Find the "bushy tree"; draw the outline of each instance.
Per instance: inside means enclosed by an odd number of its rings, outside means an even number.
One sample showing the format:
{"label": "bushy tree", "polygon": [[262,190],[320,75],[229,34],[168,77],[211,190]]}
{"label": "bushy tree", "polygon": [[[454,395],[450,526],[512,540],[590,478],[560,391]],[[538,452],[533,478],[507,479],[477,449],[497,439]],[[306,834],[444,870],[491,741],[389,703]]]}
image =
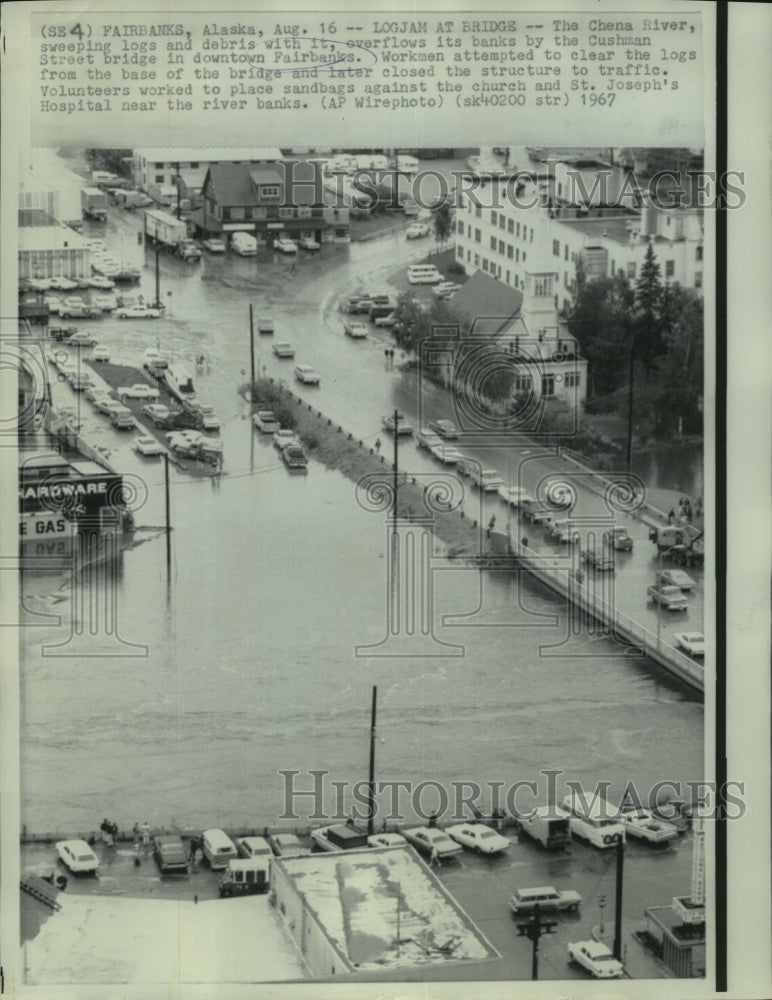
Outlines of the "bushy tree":
{"label": "bushy tree", "polygon": [[625,384],[633,314],[634,294],[625,275],[620,273],[612,277],[599,278],[592,281],[577,280],[576,298],[567,318],[568,330],[578,342],[580,353],[587,359],[591,396],[606,396]]}
{"label": "bushy tree", "polygon": [[445,200],[435,207],[432,212],[433,225],[436,242],[440,245],[445,243],[450,237],[453,231],[454,225],[453,209],[449,201]]}
{"label": "bushy tree", "polygon": [[654,254],[653,244],[649,242],[635,289],[635,313],[633,325],[634,349],[636,357],[642,362],[647,371],[651,371],[653,365],[662,354],[664,349],[663,335],[664,329],[663,309],[664,303],[664,290],[661,280],[661,268]]}

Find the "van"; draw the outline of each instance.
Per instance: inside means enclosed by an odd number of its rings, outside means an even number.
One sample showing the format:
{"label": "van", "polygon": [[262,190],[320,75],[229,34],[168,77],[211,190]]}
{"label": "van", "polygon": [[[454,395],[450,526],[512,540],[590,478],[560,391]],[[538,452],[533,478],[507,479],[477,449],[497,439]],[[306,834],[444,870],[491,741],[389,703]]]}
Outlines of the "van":
{"label": "van", "polygon": [[608,849],[620,842],[625,843],[625,827],[621,820],[619,810],[613,807],[598,796],[593,797],[588,803],[586,797],[581,802],[581,796],[568,793],[561,802],[562,811],[569,818],[572,835],[582,838],[600,849]]}
{"label": "van", "polygon": [[444,280],[444,276],[440,273],[434,265],[420,264],[415,265],[410,265],[407,270],[408,281],[412,284],[418,284],[422,283],[433,284],[438,283]]}
{"label": "van", "polygon": [[516,889],[510,899],[510,907],[514,913],[533,912],[537,904],[542,912],[553,912],[566,910],[576,913],[582,901],[581,895],[574,890],[559,890],[552,886],[542,886],[538,887]]}
{"label": "van", "polygon": [[227,870],[221,879],[218,886],[220,898],[239,895],[268,892],[270,882],[270,869],[271,859],[267,857],[252,857],[254,858],[232,860],[228,862]]}
{"label": "van", "polygon": [[242,256],[253,256],[257,254],[257,240],[248,233],[238,232],[231,237],[231,248],[237,253]]}
{"label": "van", "polygon": [[227,867],[231,859],[238,859],[238,852],[233,842],[222,829],[211,829],[204,832],[202,836],[202,847],[204,856],[208,859],[210,866],[213,870],[223,869]]}
{"label": "van", "polygon": [[517,817],[521,831],[540,843],[548,850],[560,850],[570,847],[571,843],[570,823],[568,816],[549,806],[536,807],[528,814],[524,814]]}

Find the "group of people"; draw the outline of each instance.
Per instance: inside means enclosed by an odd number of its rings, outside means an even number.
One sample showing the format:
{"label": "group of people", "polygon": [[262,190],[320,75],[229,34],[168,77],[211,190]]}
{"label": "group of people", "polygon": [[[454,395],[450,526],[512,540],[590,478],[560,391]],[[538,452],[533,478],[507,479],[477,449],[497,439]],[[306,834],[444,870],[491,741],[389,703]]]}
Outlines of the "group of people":
{"label": "group of people", "polygon": [[112,822],[105,818],[100,826],[100,830],[102,831],[104,843],[108,846],[114,846],[118,835],[119,829],[117,824]]}
{"label": "group of people", "polygon": [[384,354],[387,365],[393,365],[394,361],[395,352],[394,348],[384,348]]}
{"label": "group of people", "polygon": [[[693,506],[689,497],[680,497],[678,505],[679,510],[678,519],[680,521],[692,522],[693,518],[702,516],[702,497],[698,497]],[[668,517],[668,523],[671,524],[676,520],[675,508],[671,508]]]}

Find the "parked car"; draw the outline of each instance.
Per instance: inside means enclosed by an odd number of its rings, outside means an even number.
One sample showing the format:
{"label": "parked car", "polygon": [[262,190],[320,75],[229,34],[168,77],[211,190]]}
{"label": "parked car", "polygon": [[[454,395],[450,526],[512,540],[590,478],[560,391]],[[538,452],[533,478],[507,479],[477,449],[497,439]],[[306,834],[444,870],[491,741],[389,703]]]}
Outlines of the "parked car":
{"label": "parked car", "polygon": [[273,853],[269,844],[265,838],[257,836],[250,836],[237,839],[236,844],[240,857],[247,858],[262,857],[264,856],[271,857]]}
{"label": "parked car", "polygon": [[428,225],[421,223],[413,223],[407,227],[405,234],[407,239],[416,239],[425,237],[429,235],[430,229]]}
{"label": "parked car", "polygon": [[593,940],[568,943],[567,947],[569,962],[573,962],[581,966],[593,976],[600,979],[620,978],[624,973],[624,967],[616,958],[606,944]]}
{"label": "parked car", "polygon": [[93,306],[85,304],[79,305],[65,305],[63,302],[60,307],[59,314],[62,319],[73,318],[98,318],[101,314],[101,310]]}
{"label": "parked car", "polygon": [[693,657],[703,657],[705,654],[705,639],[703,633],[695,632],[688,632],[684,633],[677,633],[672,636],[677,646],[684,650],[687,654]]}
{"label": "parked car", "polygon": [[373,322],[376,327],[391,328],[396,324],[397,318],[395,312],[392,311],[387,314],[378,316],[373,319]]}
{"label": "parked car", "polygon": [[80,332],[77,332],[70,337],[68,341],[68,346],[77,347],[94,347],[97,343],[96,338],[89,334]]}
{"label": "parked car", "polygon": [[88,401],[93,402],[97,399],[105,395],[105,390],[102,386],[92,385],[85,389],[84,393],[85,397]]}
{"label": "parked car", "polygon": [[120,319],[156,319],[161,317],[162,313],[161,309],[151,306],[146,306],[134,305],[136,306],[122,307],[115,310],[115,316]]}
{"label": "parked car", "polygon": [[110,362],[110,352],[107,347],[96,343],[92,351],[91,360],[95,362]]}
{"label": "parked car", "polygon": [[628,533],[627,529],[622,526],[616,526],[604,535],[604,539],[615,551],[631,551],[633,547],[633,540]]}
{"label": "parked car", "polygon": [[78,371],[74,369],[66,373],[69,382],[74,391],[80,392],[92,387],[94,383],[87,373]]}
{"label": "parked car", "polygon": [[422,430],[416,436],[418,446],[430,450],[434,447],[443,443],[443,439],[435,433],[430,431]]}
{"label": "parked car", "polygon": [[688,591],[696,588],[696,581],[683,570],[669,568],[665,568],[658,572],[657,577],[660,582],[664,584],[670,584],[676,586],[682,591]]}
{"label": "parked car", "polygon": [[479,463],[474,465],[469,474],[472,482],[485,492],[490,492],[497,491],[500,486],[503,485],[503,481],[497,470],[489,468],[480,468]]}
{"label": "parked car", "polygon": [[295,366],[294,372],[297,380],[304,384],[319,385],[320,383],[320,377],[313,367],[305,364]]}
{"label": "parked car", "polygon": [[490,854],[495,854],[507,849],[511,846],[511,841],[484,823],[476,822],[469,822],[448,827],[445,832],[454,840],[466,847],[479,853]]}
{"label": "parked car", "polygon": [[60,296],[50,294],[44,296],[44,301],[48,309],[50,314],[59,314],[62,304],[62,300]]}
{"label": "parked car", "polygon": [[551,539],[562,544],[573,544],[579,541],[581,537],[581,532],[569,519],[558,519],[549,523],[548,534]]}
{"label": "parked car", "polygon": [[460,289],[461,285],[455,282],[445,281],[433,287],[431,292],[438,298],[443,299],[451,297],[454,293]]}
{"label": "parked car", "polygon": [[581,556],[587,565],[599,571],[615,571],[615,563],[614,550],[603,544],[589,546],[581,551]]}
{"label": "parked car", "polygon": [[534,907],[538,904],[542,913],[566,911],[575,912],[579,907],[582,901],[581,895],[574,890],[559,890],[552,886],[541,886],[530,888],[516,889],[509,901],[510,907],[515,914],[533,912]]}
{"label": "parked car", "polygon": [[427,854],[431,855],[436,847],[438,858],[442,860],[456,856],[462,851],[461,845],[454,841],[443,831],[438,828],[426,826],[403,830],[403,836],[415,847]]}
{"label": "parked car", "polygon": [[96,410],[99,412],[109,416],[118,408],[125,409],[117,400],[105,394],[105,395],[95,397],[92,402]]}
{"label": "parked car", "polygon": [[458,429],[452,421],[445,419],[438,419],[429,423],[429,427],[442,438],[450,440],[458,439],[459,433]]}
{"label": "parked car", "polygon": [[115,286],[115,282],[109,278],[102,275],[93,275],[87,279],[87,285],[92,288],[103,290],[112,290]]}
{"label": "parked car", "polygon": [[456,469],[460,476],[470,477],[473,470],[479,469],[479,462],[473,459],[462,458],[457,464]]}
{"label": "parked car", "polygon": [[226,249],[224,242],[222,240],[215,238],[207,238],[202,243],[203,248],[209,252],[218,254],[225,253]]}
{"label": "parked car", "polygon": [[298,245],[292,240],[288,238],[279,238],[274,243],[274,249],[282,253],[295,254],[298,250]]}
{"label": "parked car", "polygon": [[117,302],[114,295],[102,293],[94,295],[92,299],[93,305],[98,308],[103,312],[111,312],[115,310],[117,306]]}
{"label": "parked car", "polygon": [[362,323],[349,320],[344,320],[344,333],[353,339],[363,339],[367,337],[369,331],[367,326]]}
{"label": "parked car", "polygon": [[130,409],[123,405],[119,404],[110,411],[110,419],[114,427],[121,430],[130,430],[136,428],[136,421]]}
{"label": "parked car", "polygon": [[294,358],[295,352],[291,343],[286,341],[275,341],[272,346],[273,351],[278,358]]}
{"label": "parked car", "polygon": [[79,283],[63,276],[54,276],[49,279],[49,287],[54,290],[65,291],[69,291],[77,289],[79,287]]}
{"label": "parked car", "polygon": [[136,383],[130,386],[119,386],[116,391],[119,398],[154,400],[155,401],[160,398],[160,392],[158,388],[144,383]]}
{"label": "parked car", "polygon": [[548,509],[543,507],[540,502],[529,496],[523,496],[518,505],[524,517],[528,520],[535,524],[544,523],[549,522],[552,518],[552,512]]}
{"label": "parked car", "polygon": [[678,837],[678,831],[674,825],[656,816],[650,809],[632,804],[628,804],[620,810],[620,819],[625,824],[627,836],[643,840],[648,843],[660,845],[671,842]]}
{"label": "parked car", "polygon": [[407,842],[403,836],[399,834],[391,832],[382,832],[368,836],[368,842],[369,846],[374,848],[381,847],[403,847],[407,845]]}
{"label": "parked car", "polygon": [[97,872],[100,864],[99,860],[87,842],[81,839],[72,839],[57,842],[55,846],[58,857],[68,870],[73,873],[84,873]]}
{"label": "parked car", "polygon": [[321,249],[321,245],[317,241],[310,237],[301,237],[298,242],[299,247],[307,251],[317,251]]}
{"label": "parked car", "polygon": [[286,445],[281,451],[281,455],[284,462],[290,469],[303,469],[307,468],[308,462],[308,457],[305,451],[301,445],[297,443]]}
{"label": "parked car", "polygon": [[135,451],[145,457],[155,457],[164,454],[164,447],[158,442],[156,438],[150,435],[141,435],[135,438],[133,446]]}
{"label": "parked car", "polygon": [[680,588],[676,585],[659,583],[647,587],[647,595],[653,602],[669,611],[686,611],[688,608],[688,602]]}
{"label": "parked car", "polygon": [[[396,422],[396,428],[398,436],[411,436],[414,432],[413,426],[404,415],[398,412],[398,416]],[[395,415],[392,413],[381,417],[382,427],[387,431],[394,434],[395,428]]]}
{"label": "parked car", "polygon": [[170,410],[165,404],[147,404],[142,407],[142,413],[150,418],[154,424],[165,424],[168,420],[170,416]]}
{"label": "parked car", "polygon": [[181,874],[185,875],[189,873],[188,853],[182,840],[178,835],[158,835],[153,838],[153,853],[157,864],[162,875],[169,874]]}
{"label": "parked car", "polygon": [[311,853],[310,849],[303,847],[296,835],[289,833],[271,834],[268,838],[269,843],[275,855],[281,857],[290,857],[309,856]]}
{"label": "parked car", "polygon": [[253,416],[253,424],[255,428],[262,432],[272,434],[280,430],[280,424],[271,410],[258,410]]}
{"label": "parked car", "polygon": [[281,451],[285,447],[292,444],[299,444],[298,438],[295,432],[290,429],[279,429],[273,433],[273,442],[274,446]]}
{"label": "parked car", "polygon": [[443,463],[456,466],[460,462],[464,460],[463,454],[459,449],[454,446],[441,443],[435,446],[430,449],[431,455]]}

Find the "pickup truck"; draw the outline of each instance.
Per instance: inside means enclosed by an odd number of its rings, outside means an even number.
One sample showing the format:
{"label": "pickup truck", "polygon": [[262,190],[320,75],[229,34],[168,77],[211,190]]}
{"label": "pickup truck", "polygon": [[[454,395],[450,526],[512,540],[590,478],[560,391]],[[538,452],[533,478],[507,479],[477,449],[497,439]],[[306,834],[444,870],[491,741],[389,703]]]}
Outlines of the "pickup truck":
{"label": "pickup truck", "polygon": [[57,341],[62,341],[68,339],[78,332],[78,328],[76,327],[51,326],[49,329],[49,334],[51,338]]}
{"label": "pickup truck", "polygon": [[144,383],[138,383],[130,386],[120,386],[117,390],[117,394],[120,399],[131,399],[158,400],[160,396],[160,392],[157,388]]}
{"label": "pickup truck", "polygon": [[675,585],[658,582],[655,584],[647,587],[647,595],[653,602],[669,611],[686,611],[688,608],[688,602],[680,588]]}

